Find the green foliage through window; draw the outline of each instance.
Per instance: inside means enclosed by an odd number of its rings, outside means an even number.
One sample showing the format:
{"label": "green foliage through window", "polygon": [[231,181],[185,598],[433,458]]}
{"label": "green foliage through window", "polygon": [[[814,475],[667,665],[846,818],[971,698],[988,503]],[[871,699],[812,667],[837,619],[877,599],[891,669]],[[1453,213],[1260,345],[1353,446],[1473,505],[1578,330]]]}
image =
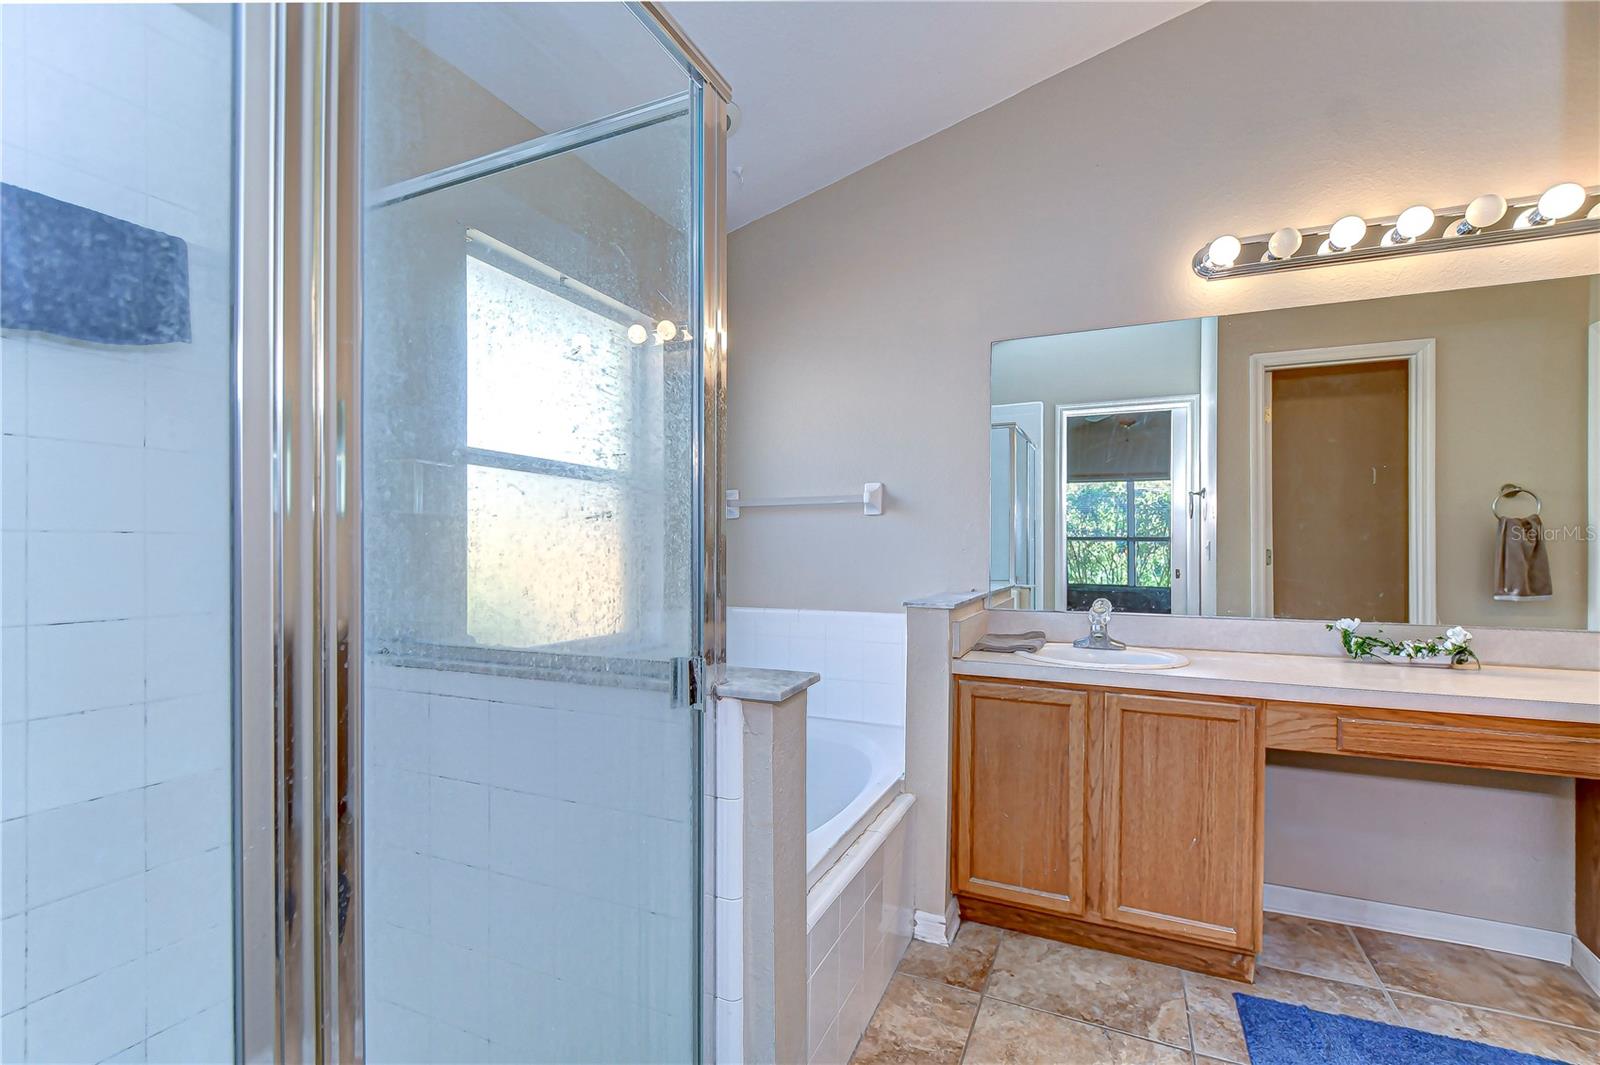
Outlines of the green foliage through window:
{"label": "green foliage through window", "polygon": [[1170,480],[1070,482],[1066,487],[1063,534],[1068,584],[1152,587],[1168,587],[1171,583],[1171,521],[1172,487]]}

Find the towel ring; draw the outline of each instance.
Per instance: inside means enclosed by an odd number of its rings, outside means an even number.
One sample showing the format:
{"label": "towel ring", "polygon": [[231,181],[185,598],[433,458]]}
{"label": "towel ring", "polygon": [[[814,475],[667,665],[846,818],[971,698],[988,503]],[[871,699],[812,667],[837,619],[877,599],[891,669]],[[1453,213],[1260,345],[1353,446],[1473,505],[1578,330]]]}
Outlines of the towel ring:
{"label": "towel ring", "polygon": [[1490,506],[1494,516],[1498,519],[1502,517],[1498,511],[1498,505],[1501,501],[1521,495],[1525,495],[1533,498],[1535,509],[1532,516],[1538,516],[1542,509],[1542,502],[1537,494],[1519,485],[1512,483],[1507,483],[1502,485],[1499,493]]}

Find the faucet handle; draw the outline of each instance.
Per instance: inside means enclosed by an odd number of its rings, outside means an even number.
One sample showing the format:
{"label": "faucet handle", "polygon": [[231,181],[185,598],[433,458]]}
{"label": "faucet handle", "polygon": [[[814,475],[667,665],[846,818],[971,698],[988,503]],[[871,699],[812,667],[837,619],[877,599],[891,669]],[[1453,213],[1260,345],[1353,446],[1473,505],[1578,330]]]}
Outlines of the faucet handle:
{"label": "faucet handle", "polygon": [[1113,611],[1113,605],[1107,598],[1101,597],[1095,599],[1091,605],[1088,612],[1093,619],[1104,621]]}

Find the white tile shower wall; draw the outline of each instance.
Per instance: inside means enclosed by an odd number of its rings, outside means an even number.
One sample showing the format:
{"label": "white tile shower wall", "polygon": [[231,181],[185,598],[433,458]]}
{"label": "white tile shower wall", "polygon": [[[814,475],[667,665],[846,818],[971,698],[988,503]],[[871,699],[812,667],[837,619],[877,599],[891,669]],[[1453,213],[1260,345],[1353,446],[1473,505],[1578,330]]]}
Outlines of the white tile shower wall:
{"label": "white tile shower wall", "polygon": [[728,660],[731,665],[819,672],[821,681],[808,690],[808,716],[905,727],[906,634],[904,613],[770,609],[766,608],[729,608],[728,613]]}
{"label": "white tile shower wall", "polygon": [[0,9],[0,66],[3,70],[0,171],[4,181],[182,237],[189,245],[193,342],[142,348],[110,347],[9,330],[0,339],[0,524],[5,545],[0,587],[0,740],[4,785],[0,792],[0,1059],[7,1061],[232,1061],[231,755],[229,514],[231,43],[225,8],[200,13],[175,6],[30,6]]}
{"label": "white tile shower wall", "polygon": [[662,693],[376,664],[366,674],[366,922],[369,1061],[653,1060],[668,1048],[689,1046],[694,942],[692,896],[697,859],[688,807],[693,785],[690,724]]}
{"label": "white tile shower wall", "polygon": [[741,700],[714,699],[715,772],[712,786],[716,837],[714,898],[711,906],[716,946],[714,1016],[707,1021],[714,1025],[714,1060],[725,1065],[735,1065],[744,1059],[744,891],[744,709]]}
{"label": "white tile shower wall", "polygon": [[914,807],[914,797],[905,794],[890,805],[808,895],[808,938],[807,1051],[811,1065],[838,1065],[849,1060],[911,939],[913,904],[907,854],[910,838],[908,819]]}

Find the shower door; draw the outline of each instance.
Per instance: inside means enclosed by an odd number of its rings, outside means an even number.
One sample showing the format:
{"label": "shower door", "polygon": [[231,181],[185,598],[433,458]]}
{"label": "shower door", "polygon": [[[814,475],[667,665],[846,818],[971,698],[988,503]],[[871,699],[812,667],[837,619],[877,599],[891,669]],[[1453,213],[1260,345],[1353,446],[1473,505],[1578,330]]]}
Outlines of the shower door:
{"label": "shower door", "polygon": [[698,693],[689,688],[701,619],[696,462],[700,391],[696,181],[700,87],[624,5],[373,5],[361,25],[362,322],[361,429],[363,708],[362,885],[367,1060],[686,1062],[697,1053]]}

